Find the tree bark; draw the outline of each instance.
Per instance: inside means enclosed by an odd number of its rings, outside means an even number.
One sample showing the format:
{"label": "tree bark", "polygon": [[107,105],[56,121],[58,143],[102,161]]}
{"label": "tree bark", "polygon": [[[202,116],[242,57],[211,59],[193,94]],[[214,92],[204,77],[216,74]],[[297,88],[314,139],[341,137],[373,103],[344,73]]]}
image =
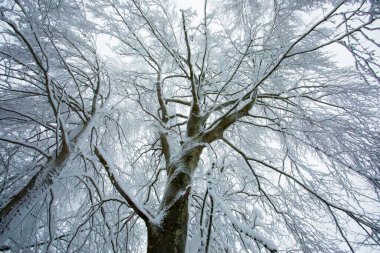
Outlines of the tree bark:
{"label": "tree bark", "polygon": [[0,241],[9,227],[11,223],[18,220],[23,218],[23,217],[36,202],[45,192],[53,183],[55,178],[59,175],[69,157],[69,152],[66,148],[60,152],[57,158],[51,160],[37,172],[19,192],[13,196],[10,200],[5,206],[0,209]]}
{"label": "tree bark", "polygon": [[156,219],[157,223],[153,224],[147,221],[148,241],[147,253],[184,253],[186,248],[188,217],[188,199],[191,189],[192,177],[193,173],[197,166],[204,146],[198,146],[191,149],[187,152],[179,159],[168,166],[168,179],[161,205],[159,213]]}
{"label": "tree bark", "polygon": [[160,225],[150,224],[147,225],[148,237],[148,246],[147,253],[181,253],[185,252],[186,244],[187,233],[188,213],[188,194],[185,194],[182,198],[177,201],[163,216]]}

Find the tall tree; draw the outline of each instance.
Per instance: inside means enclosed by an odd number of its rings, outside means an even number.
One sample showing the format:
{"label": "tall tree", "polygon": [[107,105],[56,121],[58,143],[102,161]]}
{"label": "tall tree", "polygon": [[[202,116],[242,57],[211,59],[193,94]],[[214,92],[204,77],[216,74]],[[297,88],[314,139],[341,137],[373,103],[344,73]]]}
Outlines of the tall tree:
{"label": "tall tree", "polygon": [[[180,10],[170,1],[106,0],[90,2],[85,7],[76,1],[20,1],[4,4],[1,8],[3,38],[1,42],[1,119],[2,197],[5,201],[0,212],[3,250],[33,249],[37,251],[134,252],[160,252],[357,252],[380,248],[379,145],[379,43],[376,37],[380,7],[378,1],[252,1],[204,1],[200,15],[190,9]],[[337,61],[330,51],[340,49],[346,56],[346,67]],[[97,46],[96,41],[111,40],[110,46]]]}
{"label": "tall tree", "polygon": [[[106,99],[108,78],[97,55],[95,41],[91,34],[91,24],[85,20],[83,8],[77,2],[57,3],[49,1],[18,1],[6,2],[1,8],[2,31],[1,60],[1,134],[2,182],[1,191],[4,203],[0,212],[0,222],[1,234],[7,232],[12,222],[19,222],[33,205],[39,205],[39,200],[52,185],[63,168],[76,156],[96,121],[96,112]],[[62,28],[69,25],[70,30]]]}

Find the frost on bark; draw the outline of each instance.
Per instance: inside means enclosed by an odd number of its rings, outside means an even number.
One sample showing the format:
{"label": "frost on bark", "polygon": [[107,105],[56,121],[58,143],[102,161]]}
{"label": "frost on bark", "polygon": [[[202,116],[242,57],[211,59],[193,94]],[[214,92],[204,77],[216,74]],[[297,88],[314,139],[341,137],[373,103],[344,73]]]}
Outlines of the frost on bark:
{"label": "frost on bark", "polygon": [[[298,1],[206,0],[195,10],[165,0],[145,1],[134,0],[56,1],[14,0],[0,3],[1,37],[0,44],[0,251],[73,252],[200,252],[362,252],[379,250],[380,135],[378,129],[380,118],[379,42],[376,34],[379,24],[379,3],[375,1]],[[333,50],[350,57],[342,62],[332,55]]]}
{"label": "frost on bark", "polygon": [[[2,146],[1,158],[3,163],[2,172],[2,203],[0,211],[0,227],[1,243],[6,243],[8,239],[37,205],[46,197],[64,169],[71,165],[72,160],[80,154],[79,150],[84,145],[98,118],[98,110],[104,103],[106,97],[102,86],[106,86],[100,61],[97,57],[94,41],[84,40],[84,36],[88,31],[81,30],[80,24],[73,25],[71,32],[62,33],[60,25],[66,23],[68,16],[62,16],[59,21],[51,19],[62,12],[66,15],[76,15],[71,21],[87,24],[79,10],[73,12],[73,8],[78,8],[75,2],[63,4],[45,2],[38,5],[32,1],[18,1],[2,3],[0,14],[3,38],[0,51],[1,71],[1,97],[0,108],[2,129],[0,139]],[[85,88],[93,90],[85,93]],[[76,33],[82,31],[82,37]]]}

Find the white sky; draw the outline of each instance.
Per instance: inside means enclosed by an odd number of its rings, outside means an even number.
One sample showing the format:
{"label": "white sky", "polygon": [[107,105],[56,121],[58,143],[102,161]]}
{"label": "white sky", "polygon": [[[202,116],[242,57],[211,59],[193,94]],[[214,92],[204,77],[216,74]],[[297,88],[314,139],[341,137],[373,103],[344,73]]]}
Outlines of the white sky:
{"label": "white sky", "polygon": [[[347,67],[351,66],[354,67],[354,60],[350,53],[341,45],[335,43],[324,49],[327,51],[335,55],[335,61],[342,67]],[[176,1],[175,2],[179,9],[186,9],[190,8],[196,11],[196,12],[200,18],[203,18],[204,6],[204,0],[178,0]],[[307,20],[309,21],[305,20],[306,23],[313,23],[312,19]],[[210,0],[207,5],[210,6],[211,2]],[[310,17],[309,13],[307,17]],[[378,32],[378,33],[380,37],[380,32]]]}

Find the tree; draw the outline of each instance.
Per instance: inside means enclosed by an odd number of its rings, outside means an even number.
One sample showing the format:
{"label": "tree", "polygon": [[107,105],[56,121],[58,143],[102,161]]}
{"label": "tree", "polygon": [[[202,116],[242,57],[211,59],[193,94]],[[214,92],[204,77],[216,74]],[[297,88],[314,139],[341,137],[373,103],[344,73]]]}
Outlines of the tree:
{"label": "tree", "polygon": [[[83,10],[77,3],[71,2],[65,5],[48,1],[36,3],[25,1],[14,1],[1,7],[2,33],[1,62],[1,92],[2,98],[0,107],[1,113],[2,134],[0,138],[2,142],[2,186],[1,191],[5,202],[0,212],[1,222],[0,221],[1,233],[5,232],[11,223],[24,216],[33,205],[38,205],[40,194],[45,195],[67,163],[79,154],[78,150],[87,137],[96,121],[96,113],[107,98],[108,77],[96,52],[95,41],[91,37],[89,23],[84,19]],[[78,26],[70,25],[70,30],[60,29],[73,21]],[[87,24],[86,31],[82,28]],[[64,9],[65,15],[60,14]]]}
{"label": "tree", "polygon": [[[1,80],[0,122],[2,203],[0,215],[2,251],[32,249],[37,251],[130,252],[175,252],[363,252],[380,248],[379,204],[380,176],[379,115],[379,43],[375,35],[378,28],[379,1],[271,1],[205,1],[200,15],[190,9],[180,10],[170,1],[106,0],[83,3],[76,1],[18,1],[2,3]],[[345,67],[335,61],[331,49],[345,50],[353,64]],[[112,47],[98,46],[105,38],[110,39]]]}

